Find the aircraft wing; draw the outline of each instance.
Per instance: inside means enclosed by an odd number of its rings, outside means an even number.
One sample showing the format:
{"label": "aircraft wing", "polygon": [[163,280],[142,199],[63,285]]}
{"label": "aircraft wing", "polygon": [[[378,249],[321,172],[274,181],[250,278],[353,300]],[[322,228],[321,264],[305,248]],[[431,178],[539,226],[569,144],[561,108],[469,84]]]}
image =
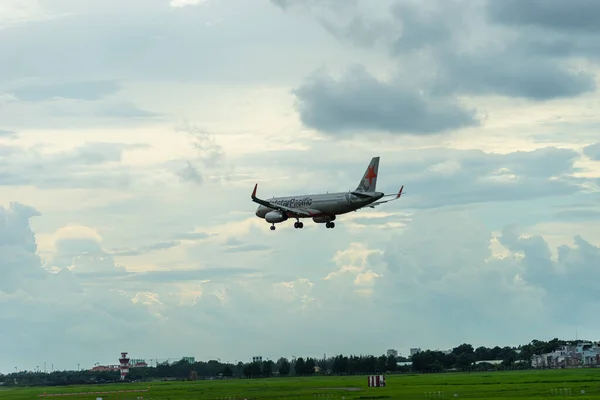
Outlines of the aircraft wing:
{"label": "aircraft wing", "polygon": [[368,205],[368,207],[373,208],[374,208],[378,205],[392,201],[394,201],[400,198],[403,192],[403,184],[402,186],[397,194],[385,195],[383,196],[386,197],[391,196],[395,196],[393,199],[377,201]]}
{"label": "aircraft wing", "polygon": [[254,202],[262,205],[269,208],[274,209],[293,215],[298,215],[308,217],[312,217],[318,215],[318,211],[314,213],[308,210],[299,208],[289,207],[273,203],[256,197],[257,185],[256,184],[251,197]]}

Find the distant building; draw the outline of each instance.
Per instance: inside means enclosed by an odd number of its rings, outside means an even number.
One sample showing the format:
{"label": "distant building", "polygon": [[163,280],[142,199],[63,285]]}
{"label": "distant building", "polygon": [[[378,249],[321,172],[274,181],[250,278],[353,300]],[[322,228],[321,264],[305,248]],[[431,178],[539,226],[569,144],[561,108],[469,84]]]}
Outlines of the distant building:
{"label": "distant building", "polygon": [[113,371],[117,371],[120,369],[119,366],[120,365],[107,365],[105,366],[101,365],[97,365],[99,366],[95,366],[88,371],[95,372]]}
{"label": "distant building", "polygon": [[576,345],[561,346],[556,351],[544,354],[537,354],[532,356],[531,361],[532,368],[552,368],[587,367],[600,367],[600,342],[593,343],[591,342],[581,342]]}
{"label": "distant building", "polygon": [[255,356],[253,357],[252,358],[252,362],[260,362],[258,363],[262,362],[262,356]]}
{"label": "distant building", "polygon": [[388,357],[391,356],[395,358],[399,357],[398,356],[398,351],[394,349],[388,349],[387,351],[387,355]]}
{"label": "distant building", "polygon": [[194,364],[195,362],[195,357],[183,357],[182,360],[187,362],[191,364]]}
{"label": "distant building", "polygon": [[421,349],[419,348],[411,348],[410,351],[410,356],[412,356],[421,352]]}
{"label": "distant building", "polygon": [[148,366],[147,362],[143,359],[130,359],[129,363],[130,367],[135,368],[139,368],[148,367]]}
{"label": "distant building", "polygon": [[135,368],[141,368],[148,367],[148,365],[145,361],[141,360],[143,361],[138,361],[134,363],[131,363],[131,366]]}

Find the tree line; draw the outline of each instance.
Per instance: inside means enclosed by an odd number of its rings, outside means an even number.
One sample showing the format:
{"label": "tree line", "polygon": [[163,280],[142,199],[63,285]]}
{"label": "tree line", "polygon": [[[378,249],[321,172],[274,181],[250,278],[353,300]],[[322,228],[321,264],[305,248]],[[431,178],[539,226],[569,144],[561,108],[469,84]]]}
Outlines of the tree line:
{"label": "tree line", "polygon": [[[482,346],[475,348],[470,344],[464,343],[448,351],[428,350],[422,351],[407,358],[382,355],[338,355],[327,358],[302,357],[291,359],[281,357],[276,361],[268,360],[257,362],[222,363],[216,360],[202,361],[191,363],[184,359],[170,364],[166,363],[151,367],[131,368],[125,381],[178,380],[249,378],[259,378],[277,376],[350,375],[396,373],[426,373],[452,370],[467,371],[514,368],[530,368],[531,357],[535,354],[542,354],[551,352],[563,345],[574,343],[556,338],[548,342],[536,340],[518,347],[489,347]],[[38,386],[109,383],[120,383],[120,371],[85,371],[19,372],[4,375],[0,374],[0,384],[7,386],[19,385]],[[480,363],[491,360],[502,363]]]}

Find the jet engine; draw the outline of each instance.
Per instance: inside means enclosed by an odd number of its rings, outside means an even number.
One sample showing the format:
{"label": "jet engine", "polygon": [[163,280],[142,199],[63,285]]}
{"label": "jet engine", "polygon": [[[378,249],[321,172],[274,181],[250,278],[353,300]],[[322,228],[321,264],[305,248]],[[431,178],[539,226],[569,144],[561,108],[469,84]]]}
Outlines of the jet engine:
{"label": "jet engine", "polygon": [[280,211],[278,210],[268,212],[265,216],[265,220],[270,223],[279,223],[287,220],[288,216]]}
{"label": "jet engine", "polygon": [[334,215],[330,215],[332,216],[320,216],[314,217],[312,218],[315,223],[327,223],[336,219],[336,216]]}

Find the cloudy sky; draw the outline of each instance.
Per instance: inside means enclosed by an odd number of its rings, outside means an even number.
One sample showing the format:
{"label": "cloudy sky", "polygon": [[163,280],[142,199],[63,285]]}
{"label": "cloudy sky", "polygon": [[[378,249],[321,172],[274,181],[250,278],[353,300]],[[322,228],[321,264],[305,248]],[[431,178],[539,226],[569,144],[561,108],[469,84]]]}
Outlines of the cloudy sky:
{"label": "cloudy sky", "polygon": [[[466,342],[476,345],[516,345],[537,339],[589,337],[599,330],[600,223],[600,100],[597,93],[600,2],[579,1],[387,0],[1,0],[0,9],[0,315],[1,373],[47,365],[60,369],[115,363],[121,350],[137,358],[216,358],[233,362],[261,355],[268,358],[363,353],[381,354],[392,347],[406,355],[410,347],[445,349]],[[266,222],[255,217],[250,195],[255,182],[262,197],[354,189],[372,156],[380,155],[378,190],[393,194],[403,183],[407,194],[399,201],[340,217],[334,230],[308,220],[300,231],[287,221],[272,232]]]}

